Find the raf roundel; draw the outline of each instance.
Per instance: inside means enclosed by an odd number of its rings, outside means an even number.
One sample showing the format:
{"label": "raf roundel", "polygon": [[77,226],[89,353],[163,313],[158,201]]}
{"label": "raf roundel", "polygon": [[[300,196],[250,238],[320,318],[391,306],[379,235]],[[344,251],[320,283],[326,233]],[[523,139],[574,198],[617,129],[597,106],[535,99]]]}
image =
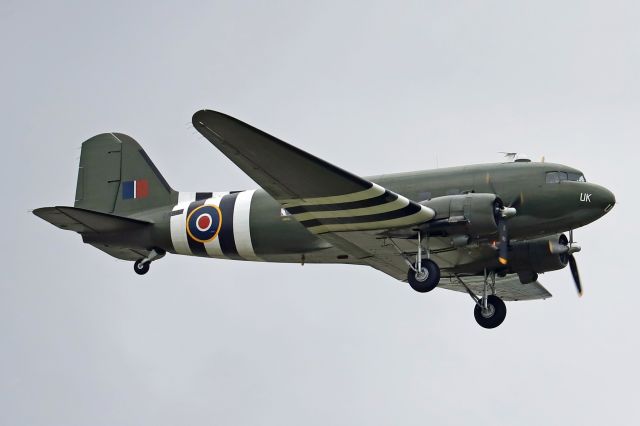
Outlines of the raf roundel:
{"label": "raf roundel", "polygon": [[211,205],[204,205],[194,209],[187,217],[187,232],[190,238],[198,242],[205,243],[216,238],[220,229],[222,222],[222,216],[218,207]]}

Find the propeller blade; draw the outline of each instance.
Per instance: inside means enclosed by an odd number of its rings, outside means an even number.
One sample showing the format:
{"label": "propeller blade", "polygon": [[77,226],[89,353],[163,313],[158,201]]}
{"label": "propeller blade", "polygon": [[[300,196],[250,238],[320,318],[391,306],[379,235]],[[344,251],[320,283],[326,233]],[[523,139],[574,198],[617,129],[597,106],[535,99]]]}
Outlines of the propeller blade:
{"label": "propeller blade", "polygon": [[506,265],[508,262],[508,232],[506,222],[503,218],[498,223],[499,252],[499,261],[502,265]]}
{"label": "propeller blade", "polygon": [[494,185],[490,174],[488,173],[487,173],[485,178],[487,185],[489,185],[490,188],[492,193],[497,195],[497,192]]}
{"label": "propeller blade", "polygon": [[568,258],[569,260],[569,264],[570,268],[579,296],[582,296],[583,293],[582,290],[581,282],[577,265],[575,258],[572,254],[569,254]]}
{"label": "propeller blade", "polygon": [[[507,204],[507,207],[511,207],[516,209],[521,205],[524,203],[524,196],[523,192],[520,192],[516,198],[511,201],[511,203]],[[487,172],[485,176],[485,180],[486,184],[490,187],[492,193],[498,195],[498,193],[494,185],[491,175]]]}
{"label": "propeller blade", "polygon": [[520,192],[520,193],[509,205],[508,203],[508,207],[512,207],[517,209],[519,207],[524,203],[524,196],[522,192]]}

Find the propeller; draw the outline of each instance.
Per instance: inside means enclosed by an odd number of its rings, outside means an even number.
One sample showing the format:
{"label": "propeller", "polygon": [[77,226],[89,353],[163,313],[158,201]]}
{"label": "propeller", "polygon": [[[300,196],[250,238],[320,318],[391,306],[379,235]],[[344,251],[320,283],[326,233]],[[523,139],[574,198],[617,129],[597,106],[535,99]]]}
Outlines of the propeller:
{"label": "propeller", "polygon": [[572,253],[568,256],[570,269],[576,286],[576,288],[579,296],[581,297],[583,293],[580,277],[577,265],[575,258]]}
{"label": "propeller", "polygon": [[[494,207],[494,212],[496,219],[498,234],[498,240],[499,260],[500,264],[505,265],[508,263],[508,249],[509,243],[508,228],[506,222],[507,219],[516,215],[517,213],[517,208],[522,205],[524,198],[522,191],[512,202],[505,206],[501,199],[497,197]],[[489,173],[486,173],[486,182],[490,187],[493,193],[498,197],[498,194],[494,186],[493,182]]]}
{"label": "propeller", "polygon": [[494,210],[496,218],[498,232],[499,252],[499,261],[502,265],[506,265],[508,262],[508,248],[509,242],[508,229],[506,221],[509,218],[516,215],[517,211],[514,207],[504,207],[500,198],[496,199]]}
{"label": "propeller", "polygon": [[508,262],[508,231],[505,219],[498,220],[498,227],[499,249],[499,256],[498,260],[502,265],[506,265]]}
{"label": "propeller", "polygon": [[580,252],[580,246],[574,246],[573,234],[573,230],[570,230],[569,235],[569,245],[568,256],[569,264],[572,275],[579,297],[581,297],[583,293],[580,276],[575,258],[573,255],[574,252]]}
{"label": "propeller", "polygon": [[[505,205],[509,208],[514,208],[516,209],[520,207],[524,202],[524,196],[523,192],[521,192],[509,203]],[[488,172],[486,175],[486,182],[489,186],[493,194],[498,195],[490,174]]]}
{"label": "propeller", "polygon": [[566,255],[574,282],[579,296],[582,296],[583,292],[579,273],[576,260],[573,254],[581,251],[581,247],[577,245],[574,245],[573,236],[573,231],[568,232],[570,236],[568,242],[564,235],[561,236],[560,242],[550,242],[550,253],[557,254]]}

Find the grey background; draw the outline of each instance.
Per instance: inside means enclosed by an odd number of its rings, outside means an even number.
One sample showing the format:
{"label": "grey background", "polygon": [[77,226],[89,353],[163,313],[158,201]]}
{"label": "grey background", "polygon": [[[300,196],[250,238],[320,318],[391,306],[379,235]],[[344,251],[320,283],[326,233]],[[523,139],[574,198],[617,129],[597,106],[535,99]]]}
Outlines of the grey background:
{"label": "grey background", "polygon": [[[640,54],[637,1],[613,1],[219,2],[32,2],[0,1],[0,120],[2,131],[2,275],[0,287],[0,425],[345,424],[630,424],[637,415],[640,346],[637,313],[637,180]],[[498,330],[484,331],[474,322],[471,301],[464,295],[441,290],[421,296],[377,271],[359,267],[257,264],[170,256],[153,265],[150,275],[137,277],[129,263],[115,260],[82,243],[77,235],[58,230],[28,213],[34,207],[72,204],[80,143],[100,131],[122,131],[138,139],[175,189],[220,190],[252,188],[256,185],[192,129],[190,115],[203,106],[224,111],[349,170],[363,175],[501,160],[498,151],[512,150],[581,168],[589,180],[610,187],[619,201],[612,213],[576,233],[585,297],[577,299],[568,269],[541,277],[555,297],[546,301],[508,304],[508,318]]]}

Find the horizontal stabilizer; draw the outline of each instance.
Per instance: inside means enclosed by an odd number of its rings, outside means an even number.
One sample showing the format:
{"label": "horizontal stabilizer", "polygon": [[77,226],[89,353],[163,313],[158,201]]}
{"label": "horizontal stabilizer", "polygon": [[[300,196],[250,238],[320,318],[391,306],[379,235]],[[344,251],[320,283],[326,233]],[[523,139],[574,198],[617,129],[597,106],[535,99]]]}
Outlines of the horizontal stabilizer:
{"label": "horizontal stabilizer", "polygon": [[37,216],[61,229],[74,231],[82,234],[105,233],[138,230],[152,224],[149,222],[144,221],[73,207],[58,206],[54,207],[47,207],[35,209],[33,213]]}

